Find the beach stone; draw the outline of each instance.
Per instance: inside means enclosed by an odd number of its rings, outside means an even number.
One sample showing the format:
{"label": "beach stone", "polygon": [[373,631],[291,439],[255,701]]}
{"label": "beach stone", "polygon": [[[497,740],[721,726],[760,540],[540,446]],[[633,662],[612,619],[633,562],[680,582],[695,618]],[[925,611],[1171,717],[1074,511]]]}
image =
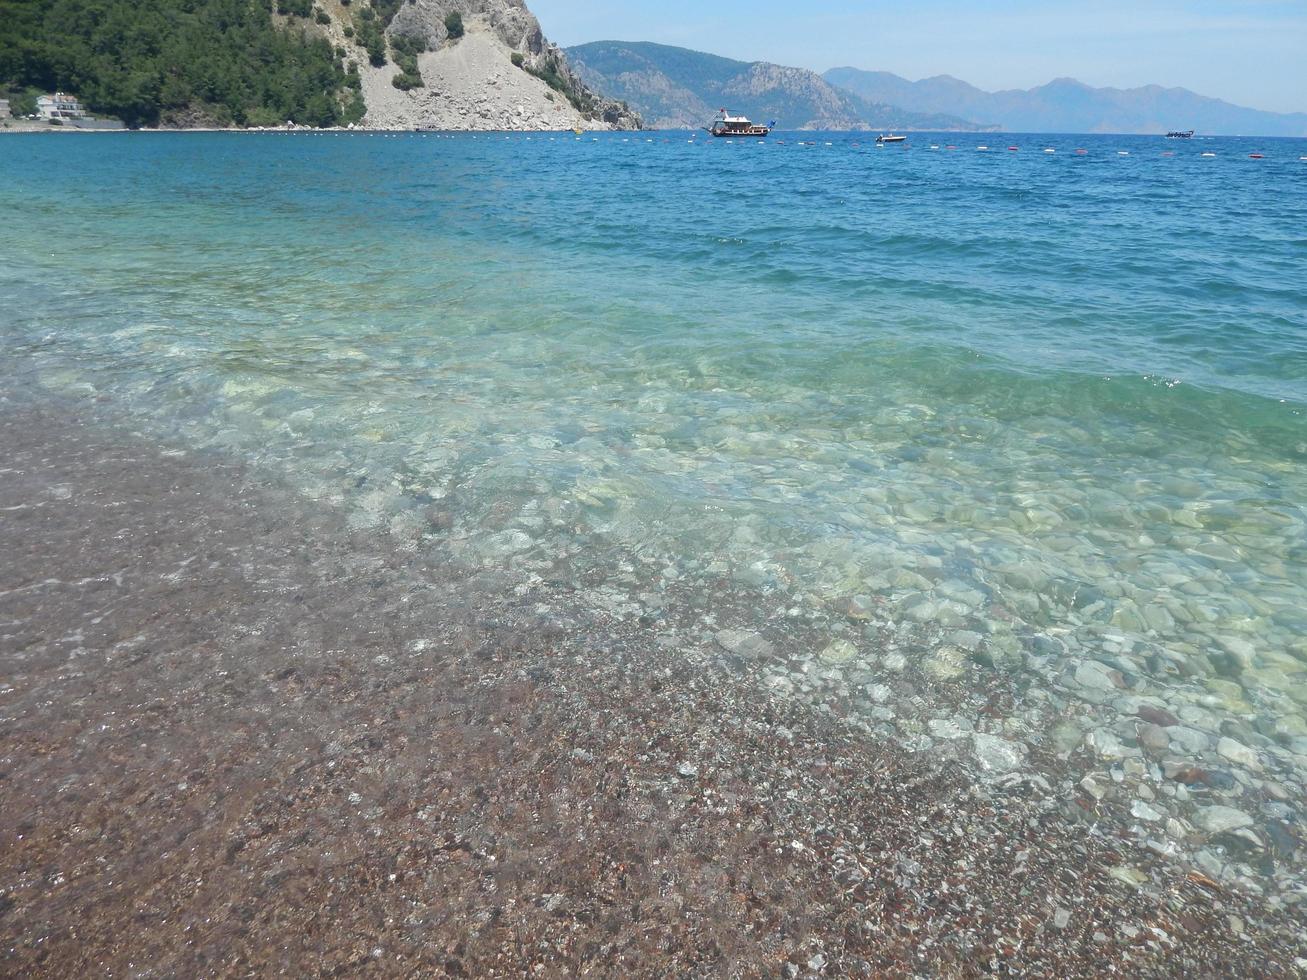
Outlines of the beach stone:
{"label": "beach stone", "polygon": [[834,664],[846,663],[854,659],[858,653],[858,649],[855,644],[848,640],[840,639],[833,642],[823,649],[819,655],[820,659],[824,662]]}
{"label": "beach stone", "polygon": [[1148,875],[1139,869],[1124,865],[1112,867],[1107,873],[1113,878],[1131,887],[1136,889],[1145,884],[1150,880]]}
{"label": "beach stone", "polygon": [[1168,633],[1175,629],[1175,619],[1165,606],[1158,604],[1153,604],[1146,607],[1143,611],[1143,617],[1148,627],[1160,633]]}
{"label": "beach stone", "polygon": [[1138,727],[1138,741],[1141,746],[1156,753],[1164,752],[1169,748],[1170,738],[1166,729],[1154,724],[1143,724]]}
{"label": "beach stone", "polygon": [[1156,822],[1160,821],[1164,818],[1164,814],[1151,806],[1147,803],[1141,800],[1135,800],[1131,807],[1131,813],[1135,818],[1151,822]]}
{"label": "beach stone", "polygon": [[1060,930],[1067,928],[1072,920],[1072,915],[1070,911],[1060,907],[1055,913],[1053,919],[1053,923],[1054,927]]}
{"label": "beach stone", "polygon": [[1101,800],[1107,794],[1109,787],[1105,785],[1097,778],[1092,774],[1083,778],[1079,784],[1082,789],[1096,800]]}
{"label": "beach stone", "polygon": [[1261,769],[1261,764],[1257,752],[1249,747],[1228,737],[1223,737],[1218,741],[1217,748],[1218,754],[1234,763],[1253,769]]}
{"label": "beach stone", "polygon": [[1275,721],[1274,731],[1277,736],[1287,739],[1298,737],[1307,737],[1307,718],[1296,714],[1283,716]]}
{"label": "beach stone", "polygon": [[1218,699],[1225,711],[1232,714],[1246,714],[1252,710],[1245,699],[1243,689],[1239,684],[1217,678],[1206,678],[1203,683]]}
{"label": "beach stone", "polygon": [[1265,825],[1265,831],[1269,839],[1272,849],[1282,857],[1288,857],[1293,855],[1301,845],[1299,838],[1293,831],[1289,823],[1279,820],[1272,820]]}
{"label": "beach stone", "polygon": [[954,647],[942,647],[926,661],[923,667],[926,673],[939,680],[950,680],[961,676],[965,671],[966,658],[961,651]]}
{"label": "beach stone", "polygon": [[936,621],[941,627],[954,628],[965,625],[967,621],[965,617],[955,609],[948,605],[941,605],[936,616]]}
{"label": "beach stone", "polygon": [[974,753],[982,769],[989,772],[1000,773],[1007,773],[1021,768],[1025,763],[1027,748],[1023,743],[1010,741],[993,735],[977,733],[972,736]]}
{"label": "beach stone", "polygon": [[1255,822],[1254,818],[1239,810],[1220,804],[1198,808],[1194,815],[1194,822],[1203,830],[1210,834],[1218,834],[1253,826]]}
{"label": "beach stone", "polygon": [[866,690],[867,696],[875,703],[882,704],[889,700],[892,696],[893,692],[891,688],[887,685],[878,683],[869,685]]}
{"label": "beach stone", "polygon": [[1216,638],[1217,642],[1232,658],[1238,662],[1241,668],[1248,669],[1254,665],[1256,652],[1252,643],[1242,637],[1220,636]]}
{"label": "beach stone", "polygon": [[1201,768],[1190,763],[1178,760],[1167,760],[1162,765],[1163,773],[1166,778],[1174,781],[1180,785],[1175,788],[1177,799],[1185,800],[1189,797],[1184,787],[1206,783],[1208,777],[1206,772]]}
{"label": "beach stone", "polygon": [[746,631],[729,629],[720,631],[714,637],[715,642],[723,649],[731,653],[741,656],[755,658],[763,658],[771,656],[775,650],[774,645],[756,633]]}
{"label": "beach stone", "polygon": [[1071,721],[1063,721],[1054,726],[1050,736],[1050,742],[1055,751],[1061,754],[1066,754],[1071,752],[1082,742],[1084,735],[1081,729]]}
{"label": "beach stone", "polygon": [[863,596],[854,596],[837,601],[833,607],[836,611],[852,619],[859,620],[868,620],[872,618],[874,603],[870,598]]}
{"label": "beach stone", "polygon": [[1201,732],[1182,726],[1176,726],[1167,730],[1172,742],[1185,752],[1196,755],[1210,750],[1210,738]]}
{"label": "beach stone", "polygon": [[1224,791],[1233,791],[1239,786],[1239,782],[1230,771],[1221,769],[1211,769],[1206,772],[1206,783],[1214,789]]}
{"label": "beach stone", "polygon": [[1076,669],[1075,676],[1076,683],[1083,687],[1095,690],[1107,691],[1126,687],[1124,677],[1120,672],[1096,661],[1083,661]]}
{"label": "beach stone", "polygon": [[1173,727],[1179,723],[1177,717],[1168,711],[1150,706],[1145,705],[1138,708],[1136,713],[1139,718],[1148,723],[1163,728]]}
{"label": "beach stone", "polygon": [[904,611],[908,618],[921,623],[927,622],[936,618],[939,608],[937,604],[927,599],[923,596],[919,597],[907,604]]}
{"label": "beach stone", "polygon": [[953,719],[933,719],[928,722],[927,727],[936,738],[952,740],[964,737],[969,732],[959,722]]}
{"label": "beach stone", "polygon": [[1085,736],[1084,742],[1099,758],[1112,760],[1124,758],[1129,754],[1128,750],[1116,735],[1107,729],[1098,729]]}
{"label": "beach stone", "polygon": [[983,637],[977,632],[966,630],[956,630],[949,638],[950,642],[955,646],[968,651],[975,651],[983,641]]}

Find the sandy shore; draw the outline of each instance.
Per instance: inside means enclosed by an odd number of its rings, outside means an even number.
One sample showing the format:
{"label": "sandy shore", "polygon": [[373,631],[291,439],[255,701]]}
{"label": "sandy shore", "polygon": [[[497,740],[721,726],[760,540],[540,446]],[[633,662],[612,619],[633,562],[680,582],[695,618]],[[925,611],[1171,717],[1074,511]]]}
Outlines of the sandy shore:
{"label": "sandy shore", "polygon": [[659,644],[649,623],[585,610],[564,593],[501,573],[463,573],[360,534],[232,460],[154,444],[90,413],[99,409],[11,394],[0,407],[0,805],[0,973],[10,976],[420,975],[425,976],[1103,976],[1290,976],[1307,966],[1307,946],[1294,915],[1170,866],[1139,849],[1113,820],[1028,778],[975,782],[950,763],[917,760],[827,713],[769,696],[753,680],[763,645],[708,659]]}

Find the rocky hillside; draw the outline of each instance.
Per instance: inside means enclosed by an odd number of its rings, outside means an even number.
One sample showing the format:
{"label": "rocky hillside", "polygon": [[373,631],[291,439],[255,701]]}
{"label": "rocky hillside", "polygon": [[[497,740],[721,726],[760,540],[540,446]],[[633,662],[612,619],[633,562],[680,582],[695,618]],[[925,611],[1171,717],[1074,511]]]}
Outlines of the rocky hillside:
{"label": "rocky hillside", "polygon": [[92,111],[136,126],[173,128],[366,125],[395,128],[502,129],[638,128],[639,119],[623,105],[601,97],[582,82],[521,0],[0,0],[0,97],[28,106],[39,93],[61,89],[77,95]]}
{"label": "rocky hillside", "polygon": [[325,41],[312,14],[312,0],[278,0],[277,4],[233,0],[0,0],[0,96],[34,113],[36,96],[59,89],[75,94],[92,112],[120,119],[130,126],[272,126],[293,120],[302,125],[327,126],[356,122],[364,110],[356,89],[359,79],[346,73],[344,55]]}
{"label": "rocky hillside", "polygon": [[323,16],[314,19],[358,66],[368,126],[399,129],[506,130],[639,129],[640,119],[624,105],[598,95],[578,77],[559,48],[547,41],[537,20],[521,0],[352,0],[317,0]]}
{"label": "rocky hillside", "polygon": [[728,107],[761,121],[776,120],[781,129],[836,130],[903,129],[980,129],[976,124],[955,116],[907,111],[888,104],[877,103],[835,87],[812,71],[761,62],[749,63],[675,47],[644,42],[597,42],[569,48],[567,52],[584,83],[629,103],[654,128],[680,129],[705,127],[719,108]]}
{"label": "rocky hillside", "polygon": [[867,99],[886,99],[917,111],[959,113],[1000,123],[1007,130],[1021,132],[1068,132],[1155,133],[1193,129],[1209,135],[1242,135],[1307,136],[1307,113],[1281,114],[1245,108],[1178,88],[1164,88],[1156,85],[1130,89],[1095,88],[1066,77],[1030,90],[985,91],[951,76],[939,76],[914,82],[891,73],[838,68],[824,74],[828,82]]}

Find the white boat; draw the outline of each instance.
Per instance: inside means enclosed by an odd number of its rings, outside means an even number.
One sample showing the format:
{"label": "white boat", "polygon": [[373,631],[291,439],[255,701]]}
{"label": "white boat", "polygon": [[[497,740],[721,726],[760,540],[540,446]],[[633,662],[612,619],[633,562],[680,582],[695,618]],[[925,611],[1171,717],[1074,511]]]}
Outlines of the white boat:
{"label": "white boat", "polygon": [[907,142],[907,136],[888,134],[882,134],[876,138],[876,143],[880,144],[897,143]]}
{"label": "white boat", "polygon": [[718,117],[708,131],[713,137],[763,137],[768,136],[774,123],[768,126],[753,123],[746,116],[732,116],[726,108],[722,108]]}

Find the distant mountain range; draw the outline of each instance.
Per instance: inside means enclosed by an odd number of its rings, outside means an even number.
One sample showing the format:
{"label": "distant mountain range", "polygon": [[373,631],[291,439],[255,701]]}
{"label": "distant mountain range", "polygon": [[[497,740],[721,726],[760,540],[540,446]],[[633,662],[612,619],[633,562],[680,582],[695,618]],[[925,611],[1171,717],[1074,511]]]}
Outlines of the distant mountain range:
{"label": "distant mountain range", "polygon": [[877,130],[979,130],[985,128],[957,115],[932,111],[909,110],[833,86],[813,71],[761,62],[744,62],[682,48],[646,42],[600,41],[565,49],[569,61],[586,86],[608,97],[624,101],[642,116],[646,126],[665,130],[706,127],[720,107],[748,114],[757,121],[776,120],[782,129]]}
{"label": "distant mountain range", "polygon": [[1155,85],[1131,89],[1095,88],[1066,77],[1033,89],[987,92],[951,76],[939,76],[913,82],[892,73],[845,68],[830,69],[823,77],[833,85],[873,101],[888,102],[913,112],[954,114],[997,124],[1005,130],[1018,132],[1151,133],[1193,129],[1211,135],[1307,136],[1307,113],[1282,114],[1241,107],[1180,88],[1165,88]]}

